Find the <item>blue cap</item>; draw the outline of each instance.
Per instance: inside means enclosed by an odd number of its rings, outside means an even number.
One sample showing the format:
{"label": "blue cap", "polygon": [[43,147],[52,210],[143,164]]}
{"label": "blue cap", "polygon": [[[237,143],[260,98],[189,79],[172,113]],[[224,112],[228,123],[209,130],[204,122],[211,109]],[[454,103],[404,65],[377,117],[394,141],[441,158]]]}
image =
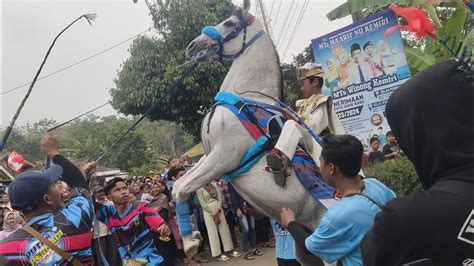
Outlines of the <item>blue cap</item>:
{"label": "blue cap", "polygon": [[52,165],[51,167],[43,172],[35,171],[27,171],[17,176],[9,186],[8,191],[12,208],[23,211],[30,211],[37,207],[42,198],[48,192],[49,186],[60,178],[63,172],[62,166]]}

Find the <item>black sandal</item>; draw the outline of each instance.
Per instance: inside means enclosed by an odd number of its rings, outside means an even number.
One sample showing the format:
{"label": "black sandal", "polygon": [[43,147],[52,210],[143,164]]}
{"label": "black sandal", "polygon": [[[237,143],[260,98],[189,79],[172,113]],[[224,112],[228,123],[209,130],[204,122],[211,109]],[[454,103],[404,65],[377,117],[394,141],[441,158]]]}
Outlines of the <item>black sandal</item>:
{"label": "black sandal", "polygon": [[246,253],[244,257],[246,260],[253,260],[256,258],[253,256],[253,252],[251,251],[250,251]]}
{"label": "black sandal", "polygon": [[274,179],[276,184],[282,187],[286,187],[286,179],[290,174],[287,170],[287,165],[285,165],[283,161],[284,159],[278,155],[274,154],[268,154],[266,157],[267,163],[267,167],[265,167],[265,170],[274,174]]}
{"label": "black sandal", "polygon": [[253,251],[253,254],[257,256],[262,256],[263,254],[264,253],[257,248],[256,247]]}

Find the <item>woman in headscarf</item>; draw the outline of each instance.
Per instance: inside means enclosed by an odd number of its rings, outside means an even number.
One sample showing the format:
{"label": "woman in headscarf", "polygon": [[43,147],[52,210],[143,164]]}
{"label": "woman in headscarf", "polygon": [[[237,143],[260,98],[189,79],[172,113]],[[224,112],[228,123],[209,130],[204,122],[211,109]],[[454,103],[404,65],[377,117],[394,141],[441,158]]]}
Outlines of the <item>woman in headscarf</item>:
{"label": "woman in headscarf", "polygon": [[11,210],[6,210],[4,211],[3,226],[3,231],[0,232],[0,241],[6,238],[20,227],[16,219],[16,212]]}
{"label": "woman in headscarf", "polygon": [[3,224],[4,210],[6,210],[2,207],[0,207],[0,233],[3,229]]}
{"label": "woman in headscarf", "polygon": [[165,183],[162,181],[158,181],[152,186],[151,195],[153,198],[150,202],[149,206],[156,209],[159,213],[161,217],[167,221],[169,217],[169,210],[170,208],[169,203],[169,199],[166,193],[165,193],[167,189]]}
{"label": "woman in headscarf", "polygon": [[364,238],[361,247],[364,265],[398,265],[423,259],[431,261],[432,265],[464,265],[463,262],[472,261],[474,252],[474,139],[474,74],[471,68],[461,61],[450,60],[429,67],[413,77],[394,92],[387,103],[386,109],[388,122],[401,148],[414,165],[424,190],[415,192],[408,196],[395,199],[389,202],[376,217],[374,225]]}
{"label": "woman in headscarf", "polygon": [[340,82],[339,78],[338,67],[336,61],[333,59],[328,59],[326,63],[327,65],[327,71],[325,75],[324,82],[325,86],[330,89],[331,93],[339,89],[339,82]]}

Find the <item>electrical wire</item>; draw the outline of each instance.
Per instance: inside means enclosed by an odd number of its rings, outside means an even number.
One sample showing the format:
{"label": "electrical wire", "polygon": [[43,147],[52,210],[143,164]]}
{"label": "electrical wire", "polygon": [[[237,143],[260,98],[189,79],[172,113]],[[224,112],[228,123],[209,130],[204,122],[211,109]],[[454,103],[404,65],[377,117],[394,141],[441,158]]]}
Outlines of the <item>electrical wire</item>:
{"label": "electrical wire", "polygon": [[286,26],[288,19],[290,16],[293,6],[295,2],[295,0],[293,0],[290,6],[290,7],[289,11],[285,17],[283,24],[282,23],[283,30],[279,32],[279,35],[277,39],[277,45],[276,45],[278,48],[278,45],[283,34],[283,32],[286,27]]}
{"label": "electrical wire", "polygon": [[278,50],[281,48],[280,44],[280,40],[283,45],[284,41],[286,38],[288,31],[291,26],[293,20],[297,11],[300,1],[301,0],[296,0],[296,6],[291,15],[291,17],[287,24],[285,21],[284,25],[286,26],[285,29],[284,33],[282,34],[282,38],[278,40],[277,44]]}
{"label": "electrical wire", "polygon": [[270,12],[269,17],[271,17],[273,12],[275,1],[276,0],[273,0],[272,3]]}
{"label": "electrical wire", "polygon": [[[153,28],[149,28],[149,29],[118,43],[103,50],[99,52],[81,60],[62,68],[57,70],[53,72],[40,77],[36,80],[41,80],[48,77],[61,72],[78,65],[91,59],[102,54],[131,40],[145,33],[150,31]],[[8,90],[0,93],[0,96],[4,95],[11,92],[27,86],[31,84],[31,82],[28,82]]]}
{"label": "electrical wire", "polygon": [[304,3],[299,16],[296,23],[289,40],[287,44],[283,54],[282,59],[285,58],[285,57],[290,46],[295,36],[303,18],[308,6],[309,6],[310,0],[305,1],[305,3]]}
{"label": "electrical wire", "polygon": [[281,0],[279,5],[275,19],[273,23],[273,28],[275,28],[275,25],[279,15],[280,11],[283,1],[284,0]]}

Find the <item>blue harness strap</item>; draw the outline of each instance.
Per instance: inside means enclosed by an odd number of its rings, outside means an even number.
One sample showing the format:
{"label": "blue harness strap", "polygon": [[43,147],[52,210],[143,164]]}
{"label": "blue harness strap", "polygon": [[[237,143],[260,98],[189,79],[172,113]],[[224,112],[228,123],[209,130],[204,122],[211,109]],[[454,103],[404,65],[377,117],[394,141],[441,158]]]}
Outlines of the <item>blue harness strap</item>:
{"label": "blue harness strap", "polygon": [[247,130],[254,140],[258,140],[260,137],[265,136],[268,138],[267,133],[267,128],[268,120],[277,113],[266,108],[264,108],[256,104],[257,102],[248,99],[242,98],[234,94],[227,92],[219,92],[215,98],[215,103],[213,107],[222,106],[230,110],[236,115]]}
{"label": "blue harness strap", "polygon": [[[256,141],[249,149],[241,160],[239,167],[223,176],[222,179],[230,182],[236,177],[248,171],[264,156],[273,149],[274,145],[273,141],[267,134],[267,124],[270,118],[275,115],[277,111],[282,113],[282,109],[278,106],[274,106],[239,97],[234,94],[226,92],[219,92],[215,98],[216,103],[213,107],[222,106],[227,108],[235,114],[250,134]],[[299,148],[292,160],[292,166],[299,181],[316,201],[321,203],[326,209],[328,205],[324,202],[330,201],[334,199],[335,190],[331,187],[327,185],[323,179],[319,168],[311,157],[303,150]],[[257,122],[252,123],[250,118],[248,118],[253,116],[258,117]]]}

